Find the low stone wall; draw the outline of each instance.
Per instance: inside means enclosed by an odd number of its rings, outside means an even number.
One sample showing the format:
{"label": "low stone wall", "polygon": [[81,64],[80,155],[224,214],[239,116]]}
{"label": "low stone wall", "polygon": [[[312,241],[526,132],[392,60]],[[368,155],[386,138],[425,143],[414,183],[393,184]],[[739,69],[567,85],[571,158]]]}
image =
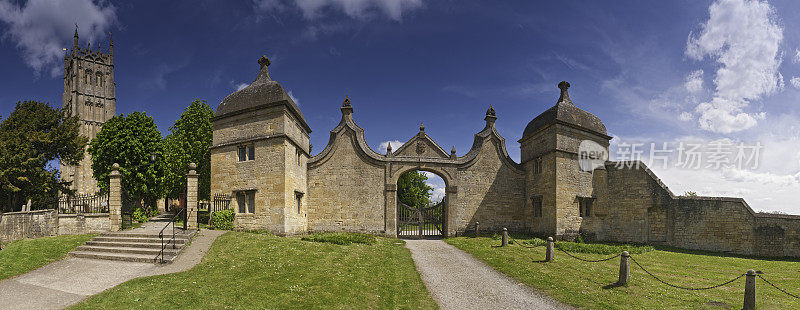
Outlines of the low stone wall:
{"label": "low stone wall", "polygon": [[109,213],[99,213],[95,214],[58,214],[58,234],[61,235],[97,233],[105,232],[110,230]]}
{"label": "low stone wall", "polygon": [[38,211],[15,212],[4,213],[0,214],[0,241],[7,242],[28,238],[35,238],[56,235],[58,232],[58,213],[54,210],[36,210]]}
{"label": "low stone wall", "polygon": [[14,212],[0,214],[0,241],[7,242],[28,238],[36,238],[48,236],[77,234],[98,233],[110,231],[109,213],[85,214],[58,214],[56,210],[38,210],[36,211]]}

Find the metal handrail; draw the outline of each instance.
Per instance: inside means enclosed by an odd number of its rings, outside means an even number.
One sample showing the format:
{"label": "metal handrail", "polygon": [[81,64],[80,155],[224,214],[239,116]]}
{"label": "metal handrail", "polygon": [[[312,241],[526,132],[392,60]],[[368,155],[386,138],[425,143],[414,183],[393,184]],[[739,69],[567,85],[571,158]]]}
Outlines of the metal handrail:
{"label": "metal handrail", "polygon": [[164,230],[171,224],[172,226],[172,237],[171,241],[173,250],[175,247],[175,230],[174,223],[177,217],[182,213],[186,213],[186,208],[182,208],[179,212],[175,214],[169,222],[164,226],[159,233],[159,237],[162,245],[159,255],[154,259],[158,259],[160,255],[160,262],[164,264],[164,253],[165,247],[163,235]]}

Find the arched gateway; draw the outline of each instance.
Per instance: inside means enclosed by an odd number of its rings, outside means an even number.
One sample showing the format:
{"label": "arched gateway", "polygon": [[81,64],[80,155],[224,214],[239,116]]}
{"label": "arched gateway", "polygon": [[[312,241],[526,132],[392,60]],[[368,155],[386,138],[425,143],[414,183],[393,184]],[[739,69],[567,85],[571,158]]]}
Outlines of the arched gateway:
{"label": "arched gateway", "polygon": [[[444,236],[452,236],[471,229],[479,221],[481,230],[498,231],[504,226],[513,231],[534,233],[568,240],[582,233],[586,238],[622,242],[651,243],[752,255],[777,256],[800,256],[800,217],[757,214],[740,198],[675,196],[642,162],[605,162],[587,169],[580,165],[581,145],[588,141],[595,151],[607,154],[610,138],[601,119],[573,104],[568,92],[569,82],[559,82],[560,96],[555,104],[528,122],[520,140],[521,164],[508,157],[504,140],[495,129],[496,114],[493,108],[486,110],[484,128],[476,133],[470,150],[461,156],[444,150],[426,134],[424,127],[399,149],[382,154],[375,152],[365,143],[364,132],[354,121],[354,107],[347,98],[341,106],[341,122],[331,131],[328,144],[320,154],[311,157],[309,153],[309,127],[301,111],[278,82],[272,81],[267,69],[270,60],[262,56],[259,75],[250,85],[227,96],[220,104],[213,119],[213,144],[211,148],[211,191],[215,194],[234,195],[232,207],[237,211],[234,222],[235,229],[265,229],[277,234],[291,234],[324,231],[353,231],[398,236],[398,220],[397,180],[403,173],[413,170],[429,171],[441,176],[446,184],[446,198],[442,207],[443,221],[437,220]],[[407,222],[410,216],[399,214],[400,219]]]}

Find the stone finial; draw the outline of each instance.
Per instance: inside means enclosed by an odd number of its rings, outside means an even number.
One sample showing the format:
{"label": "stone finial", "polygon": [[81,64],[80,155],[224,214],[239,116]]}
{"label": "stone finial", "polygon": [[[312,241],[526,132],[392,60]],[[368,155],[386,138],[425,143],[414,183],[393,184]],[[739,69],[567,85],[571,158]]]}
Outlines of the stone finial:
{"label": "stone finial", "polygon": [[454,145],[451,150],[450,157],[451,159],[455,159],[456,157],[456,150]]}
{"label": "stone finial", "polygon": [[269,59],[266,55],[262,55],[258,60],[259,65],[262,67],[269,66],[271,63]]}
{"label": "stone finial", "polygon": [[387,151],[387,155],[391,154],[392,150],[392,147],[390,142],[387,143],[387,147],[386,149]]}
{"label": "stone finial", "polygon": [[120,167],[120,166],[118,163],[114,163],[112,166],[112,170],[114,171],[118,171]]}
{"label": "stone finial", "polygon": [[423,122],[421,122],[420,129],[419,127],[420,132],[424,132],[425,131],[425,127]]}
{"label": "stone finial", "polygon": [[558,85],[559,90],[560,88],[560,96],[557,103],[567,103],[572,104],[572,102],[569,96],[568,91],[569,86],[570,88],[570,83],[566,81],[561,81]]}
{"label": "stone finial", "polygon": [[194,163],[190,163],[189,162],[188,167],[191,170],[195,170],[197,167],[198,166]]}
{"label": "stone finial", "polygon": [[74,37],[74,47],[77,47],[78,45],[78,38],[79,40],[78,33],[78,26],[76,22],[75,26]]}
{"label": "stone finial", "polygon": [[497,118],[496,113],[492,105],[490,105],[486,112],[486,117],[483,119],[487,122],[487,126],[493,126],[493,125]]}
{"label": "stone finial", "polygon": [[489,116],[496,116],[496,114],[495,110],[494,110],[492,105],[490,105],[490,106],[486,112],[486,115]]}
{"label": "stone finial", "polygon": [[351,102],[349,98],[349,94],[346,94],[346,97],[344,101],[343,102],[343,107],[349,107],[351,106]]}

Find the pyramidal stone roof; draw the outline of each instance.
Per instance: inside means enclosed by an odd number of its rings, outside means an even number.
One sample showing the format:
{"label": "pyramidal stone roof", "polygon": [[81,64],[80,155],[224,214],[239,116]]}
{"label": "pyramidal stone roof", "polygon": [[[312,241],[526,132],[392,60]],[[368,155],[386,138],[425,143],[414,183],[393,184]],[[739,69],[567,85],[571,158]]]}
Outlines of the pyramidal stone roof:
{"label": "pyramidal stone roof", "polygon": [[558,122],[577,127],[607,137],[607,132],[605,127],[601,120],[596,116],[575,106],[570,98],[567,90],[570,86],[569,82],[563,81],[558,84],[561,94],[556,105],[534,118],[525,128],[521,141],[524,140],[539,130],[554,123]]}
{"label": "pyramidal stone roof", "polygon": [[260,66],[260,70],[255,80],[248,86],[225,97],[219,105],[215,114],[215,118],[221,118],[251,111],[257,110],[261,108],[282,104],[286,105],[290,112],[294,114],[303,127],[310,133],[311,130],[297,105],[278,82],[272,80],[267,69],[271,62],[266,56],[262,56],[258,61]]}

